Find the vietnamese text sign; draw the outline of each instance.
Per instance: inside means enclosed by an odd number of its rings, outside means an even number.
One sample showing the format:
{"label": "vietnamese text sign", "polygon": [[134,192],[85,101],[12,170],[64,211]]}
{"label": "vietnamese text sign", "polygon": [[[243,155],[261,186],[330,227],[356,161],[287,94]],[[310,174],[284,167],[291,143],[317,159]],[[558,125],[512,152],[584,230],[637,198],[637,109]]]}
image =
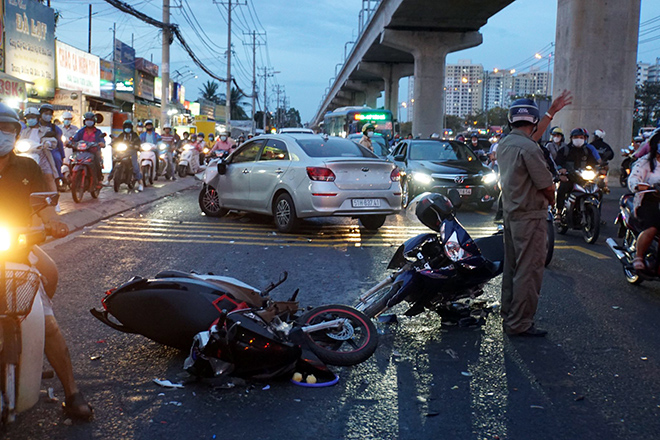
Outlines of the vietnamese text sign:
{"label": "vietnamese text sign", "polygon": [[54,10],[32,0],[5,0],[5,46],[6,58],[5,71],[10,75],[35,83],[27,86],[29,97],[53,98],[55,90],[55,80],[54,76],[55,66],[54,43]]}
{"label": "vietnamese text sign", "polygon": [[57,67],[57,84],[59,88],[70,90],[78,90],[87,95],[100,96],[100,64],[99,57],[90,54],[59,41],[56,41]]}

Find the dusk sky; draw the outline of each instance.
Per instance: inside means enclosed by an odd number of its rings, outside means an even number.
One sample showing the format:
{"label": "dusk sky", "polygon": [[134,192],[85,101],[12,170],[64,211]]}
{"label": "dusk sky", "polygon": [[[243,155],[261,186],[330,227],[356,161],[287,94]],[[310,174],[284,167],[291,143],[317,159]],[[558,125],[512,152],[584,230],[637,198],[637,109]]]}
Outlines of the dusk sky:
{"label": "dusk sky", "polygon": [[[273,108],[275,103],[272,85],[276,82],[284,87],[289,105],[299,109],[303,122],[312,118],[337,64],[343,60],[344,44],[357,35],[358,14],[362,4],[361,0],[248,0],[246,5],[234,7],[232,43],[235,55],[232,71],[242,89],[249,94],[252,87],[252,51],[244,42],[251,42],[251,38],[243,35],[254,30],[266,34],[267,46],[259,46],[257,54],[257,69],[267,66],[280,73],[269,79],[269,109]],[[517,67],[518,72],[527,69],[531,63],[519,64],[546,47],[544,54],[553,51],[549,46],[555,39],[556,0],[518,0],[491,18],[481,30],[484,42],[478,47],[450,54],[447,59],[448,63],[467,58],[487,69]],[[111,60],[113,22],[117,27],[117,38],[129,44],[133,35],[137,55],[161,63],[161,38],[157,29],[114,9],[103,0],[51,0],[51,6],[62,14],[57,34],[58,38],[83,50],[87,50],[87,25],[88,3],[93,5],[92,53]],[[227,17],[226,7],[211,0],[171,0],[172,8],[172,22],[178,23],[188,43],[208,67],[222,77],[226,76]],[[195,99],[202,84],[209,79],[188,57],[176,41],[172,46],[172,70],[178,69],[183,76],[187,99]],[[157,19],[162,20],[162,0],[126,0],[136,9]],[[652,63],[660,54],[660,38],[639,45],[638,60]],[[641,23],[656,18],[660,12],[660,0],[642,0]],[[650,32],[645,38],[660,36],[660,30],[651,29],[660,26],[660,19],[642,29]],[[402,79],[400,99],[406,99],[407,81]],[[263,79],[258,79],[261,103],[263,99]],[[547,58],[536,64],[543,70],[547,69]],[[190,70],[199,77],[184,75]]]}

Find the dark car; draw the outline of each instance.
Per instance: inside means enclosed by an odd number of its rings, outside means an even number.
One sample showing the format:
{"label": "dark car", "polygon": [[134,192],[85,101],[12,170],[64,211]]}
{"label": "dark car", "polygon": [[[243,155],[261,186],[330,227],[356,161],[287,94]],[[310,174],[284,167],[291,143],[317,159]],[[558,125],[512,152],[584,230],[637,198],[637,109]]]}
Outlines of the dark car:
{"label": "dark car", "polygon": [[402,201],[404,208],[415,195],[425,192],[434,192],[446,195],[450,189],[456,189],[465,202],[473,202],[478,204],[480,208],[487,210],[491,208],[498,195],[497,176],[494,172],[482,164],[478,157],[464,143],[456,141],[422,140],[404,140],[399,143],[388,159],[392,160],[399,168],[401,173]]}

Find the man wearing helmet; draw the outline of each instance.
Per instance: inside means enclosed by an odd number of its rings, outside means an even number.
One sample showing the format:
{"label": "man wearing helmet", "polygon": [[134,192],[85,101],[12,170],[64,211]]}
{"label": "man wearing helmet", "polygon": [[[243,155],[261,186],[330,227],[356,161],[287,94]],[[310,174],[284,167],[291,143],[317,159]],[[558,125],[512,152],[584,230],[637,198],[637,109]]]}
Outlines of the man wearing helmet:
{"label": "man wearing helmet", "polygon": [[362,129],[363,135],[359,142],[359,144],[373,152],[374,151],[372,142],[372,138],[375,132],[375,126],[372,124],[365,124]]}
{"label": "man wearing helmet", "polygon": [[230,152],[236,145],[234,141],[229,137],[227,132],[222,132],[216,141],[211,150],[211,152],[218,151],[223,151]]}
{"label": "man wearing helmet", "polygon": [[[133,129],[133,124],[131,120],[127,120],[123,122],[122,133],[113,140],[113,146],[123,142],[127,145],[130,152],[134,176],[135,180],[138,182],[136,190],[140,192],[144,189],[142,182],[142,175],[138,160],[138,154],[141,144],[140,137]],[[111,180],[114,175],[114,169],[110,176],[108,180]]]}
{"label": "man wearing helmet", "polygon": [[[44,144],[44,146],[49,146],[52,148],[43,148],[39,150],[39,158],[38,163],[41,168],[46,186],[48,191],[57,192],[57,185],[54,179],[59,175],[56,169],[56,165],[52,154],[56,145],[56,140],[50,127],[40,125],[40,113],[38,109],[34,107],[28,107],[25,112],[26,127],[20,131],[20,139],[26,139],[32,141],[37,144]],[[59,212],[59,203],[57,209]]]}
{"label": "man wearing helmet", "polygon": [[144,132],[144,123],[141,121],[140,120],[137,124],[136,130],[139,136],[140,135]]}
{"label": "man wearing helmet", "polygon": [[546,332],[535,327],[534,320],[541,288],[547,245],[547,228],[546,219],[548,205],[554,205],[554,187],[552,175],[548,169],[544,155],[537,142],[543,132],[556,112],[570,103],[570,95],[565,92],[553,102],[541,123],[538,107],[531,99],[517,99],[509,110],[508,118],[512,131],[500,141],[497,151],[501,179],[504,222],[504,245],[505,251],[502,284],[502,300],[501,311],[504,332],[512,336],[545,336]]}
{"label": "man wearing helmet", "polygon": [[102,185],[103,180],[101,148],[105,147],[104,134],[102,131],[95,127],[96,121],[96,115],[92,112],[87,112],[83,115],[84,125],[73,137],[71,141],[76,142],[84,141],[88,144],[95,144],[95,147],[89,149],[95,154],[95,161],[94,165],[96,169],[98,185]]}
{"label": "man wearing helmet", "polygon": [[611,147],[604,140],[606,133],[600,129],[596,129],[594,132],[594,137],[591,144],[598,152],[603,162],[607,162],[611,161],[614,157],[614,153]]}
{"label": "man wearing helmet", "polygon": [[166,171],[166,179],[177,180],[174,176],[174,166],[173,154],[174,150],[178,147],[175,135],[172,132],[172,127],[168,124],[163,125],[163,132],[161,136],[161,141],[168,145],[167,151],[165,153],[167,156],[167,163],[170,165]]}
{"label": "man wearing helmet", "polygon": [[72,149],[68,145],[70,140],[77,132],[80,128],[72,124],[73,115],[70,111],[65,111],[62,115],[63,124],[62,129],[64,147],[65,151],[64,162],[69,164],[69,159],[73,153]]}
{"label": "man wearing helmet", "polygon": [[55,165],[55,173],[61,184],[62,175],[61,170],[63,161],[65,154],[64,149],[64,145],[62,141],[62,131],[58,126],[53,123],[53,106],[47,103],[40,105],[39,111],[40,117],[39,123],[41,127],[47,127],[49,130],[48,137],[54,137],[57,141],[57,147],[51,151]]}
{"label": "man wearing helmet", "polygon": [[[40,167],[30,159],[18,156],[12,151],[21,130],[21,125],[17,114],[4,103],[0,103],[0,223],[16,227],[31,226],[31,215],[30,194],[48,190]],[[66,343],[53,313],[51,299],[56,291],[58,275],[55,263],[39,246],[33,246],[30,253],[30,258],[45,280],[43,292],[41,296],[44,307],[45,323],[45,353],[63,386],[66,397],[64,410],[68,417],[88,419],[92,416],[92,410],[80,392],[74,379],[71,361]],[[68,226],[59,220],[54,208],[49,206],[38,213],[49,233],[58,239],[68,234]]]}
{"label": "man wearing helmet", "polygon": [[596,166],[601,163],[601,158],[598,152],[592,145],[587,143],[588,133],[586,129],[577,127],[570,132],[570,141],[567,147],[559,151],[555,162],[559,168],[559,174],[568,178],[562,180],[557,190],[557,205],[559,212],[563,209],[566,198],[572,189],[574,183],[571,179],[571,172],[588,166]]}

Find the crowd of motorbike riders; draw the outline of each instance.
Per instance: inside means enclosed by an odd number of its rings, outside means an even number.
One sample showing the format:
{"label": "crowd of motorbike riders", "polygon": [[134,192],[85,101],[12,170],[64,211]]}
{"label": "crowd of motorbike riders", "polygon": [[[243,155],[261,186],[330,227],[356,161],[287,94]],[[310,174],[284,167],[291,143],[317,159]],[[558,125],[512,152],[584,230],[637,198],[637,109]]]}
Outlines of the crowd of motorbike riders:
{"label": "crowd of motorbike riders", "polygon": [[[71,170],[76,163],[79,152],[88,155],[93,178],[91,188],[87,188],[96,198],[102,186],[111,186],[118,177],[115,172],[117,165],[126,160],[132,172],[126,182],[130,187],[142,192],[145,184],[161,175],[170,180],[175,180],[177,172],[182,177],[199,172],[205,160],[226,155],[247,139],[241,135],[235,141],[225,132],[216,137],[212,134],[184,132],[181,137],[170,125],[164,125],[160,134],[156,130],[152,120],[140,121],[135,124],[130,120],[123,121],[121,134],[106,140],[106,134],[96,127],[98,117],[92,111],[83,114],[83,128],[73,125],[73,113],[66,111],[61,115],[62,121],[53,120],[53,105],[43,104],[39,107],[27,107],[20,120],[22,128],[18,140],[28,140],[33,147],[34,156],[43,172],[48,190],[54,192],[67,190],[72,184]],[[107,146],[112,148],[113,167],[104,182],[102,151]],[[144,176],[141,153],[153,151],[154,162],[150,176]],[[186,151],[186,166],[180,165],[180,159]]]}

